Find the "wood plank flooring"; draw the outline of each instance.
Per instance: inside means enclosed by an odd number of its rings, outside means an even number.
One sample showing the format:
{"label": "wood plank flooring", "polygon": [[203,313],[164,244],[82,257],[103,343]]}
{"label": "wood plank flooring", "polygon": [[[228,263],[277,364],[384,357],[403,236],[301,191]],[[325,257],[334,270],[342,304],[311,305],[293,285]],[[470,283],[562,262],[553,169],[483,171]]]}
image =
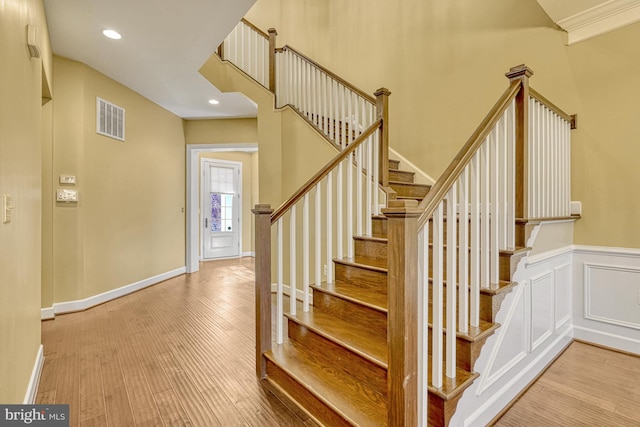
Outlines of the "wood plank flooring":
{"label": "wood plank flooring", "polygon": [[509,410],[496,422],[495,427],[536,426],[554,427],[559,426],[632,426],[636,427],[640,425],[640,358],[579,342],[573,342],[569,347]]}
{"label": "wood plank flooring", "polygon": [[315,424],[298,412],[294,413],[263,387],[255,377],[254,356],[255,340],[253,258],[204,262],[199,273],[181,276],[82,312],[63,315],[42,323],[42,338],[45,354],[45,363],[37,397],[37,403],[70,403],[70,426],[103,426],[112,427],[135,426],[304,426]]}
{"label": "wood plank flooring", "polygon": [[[123,427],[128,426],[305,426],[316,425],[299,411],[291,411],[259,383],[254,374],[254,317],[253,258],[204,262],[199,273],[181,276],[82,312],[58,316],[42,323],[42,340],[46,357],[36,403],[70,403],[71,426]],[[500,427],[523,426],[640,426],[640,358],[575,342],[494,425]]]}

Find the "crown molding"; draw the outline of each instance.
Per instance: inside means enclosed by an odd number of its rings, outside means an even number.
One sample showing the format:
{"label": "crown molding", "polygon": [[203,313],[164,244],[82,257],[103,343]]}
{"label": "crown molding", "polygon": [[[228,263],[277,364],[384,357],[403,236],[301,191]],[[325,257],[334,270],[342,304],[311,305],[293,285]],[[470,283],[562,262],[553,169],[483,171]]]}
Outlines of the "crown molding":
{"label": "crown molding", "polygon": [[571,45],[584,40],[618,29],[636,22],[640,21],[640,0],[609,0],[599,5],[562,19],[555,23],[568,32],[568,40],[567,44]]}

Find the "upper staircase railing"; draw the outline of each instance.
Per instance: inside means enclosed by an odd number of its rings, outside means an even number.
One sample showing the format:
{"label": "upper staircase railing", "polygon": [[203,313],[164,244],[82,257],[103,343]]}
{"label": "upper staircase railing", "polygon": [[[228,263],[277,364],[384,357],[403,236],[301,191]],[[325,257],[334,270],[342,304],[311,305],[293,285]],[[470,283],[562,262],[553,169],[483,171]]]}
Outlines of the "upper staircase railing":
{"label": "upper staircase railing", "polygon": [[[218,54],[223,60],[228,60],[259,83],[276,95],[276,107],[290,106],[311,123],[330,141],[339,149],[343,149],[377,120],[377,111],[386,112],[386,106],[377,105],[376,98],[356,87],[308,57],[289,46],[275,48],[277,32],[272,27],[265,33],[243,18],[218,48]],[[388,162],[388,150],[382,149],[374,155],[373,165],[377,165],[380,174],[379,181],[384,188],[388,188],[388,170],[385,166]],[[388,131],[383,129],[382,144],[387,140]],[[386,102],[386,98],[380,98],[379,102]]]}

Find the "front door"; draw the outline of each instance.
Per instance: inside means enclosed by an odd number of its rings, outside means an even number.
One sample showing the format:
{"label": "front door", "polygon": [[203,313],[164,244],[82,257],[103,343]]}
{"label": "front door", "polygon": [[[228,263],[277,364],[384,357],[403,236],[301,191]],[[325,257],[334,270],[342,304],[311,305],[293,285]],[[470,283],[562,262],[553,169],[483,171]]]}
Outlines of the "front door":
{"label": "front door", "polygon": [[240,256],[240,191],[241,163],[207,159],[202,159],[201,165],[202,169],[202,205],[201,209],[202,215],[202,255],[203,259]]}

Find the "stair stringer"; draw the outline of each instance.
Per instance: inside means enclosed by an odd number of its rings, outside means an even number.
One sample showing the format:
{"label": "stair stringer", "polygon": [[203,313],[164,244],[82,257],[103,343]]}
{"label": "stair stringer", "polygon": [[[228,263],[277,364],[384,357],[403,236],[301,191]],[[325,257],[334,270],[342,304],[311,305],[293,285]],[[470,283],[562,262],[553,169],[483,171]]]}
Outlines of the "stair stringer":
{"label": "stair stringer", "polygon": [[[485,426],[493,420],[551,364],[573,340],[573,325],[571,315],[572,251],[555,249],[536,254],[535,259],[528,255],[520,259],[512,278],[517,284],[505,298],[495,321],[502,326],[486,342],[473,368],[481,376],[464,392],[449,426]],[[529,232],[528,246],[535,252],[535,241],[541,224],[536,224]]]}

